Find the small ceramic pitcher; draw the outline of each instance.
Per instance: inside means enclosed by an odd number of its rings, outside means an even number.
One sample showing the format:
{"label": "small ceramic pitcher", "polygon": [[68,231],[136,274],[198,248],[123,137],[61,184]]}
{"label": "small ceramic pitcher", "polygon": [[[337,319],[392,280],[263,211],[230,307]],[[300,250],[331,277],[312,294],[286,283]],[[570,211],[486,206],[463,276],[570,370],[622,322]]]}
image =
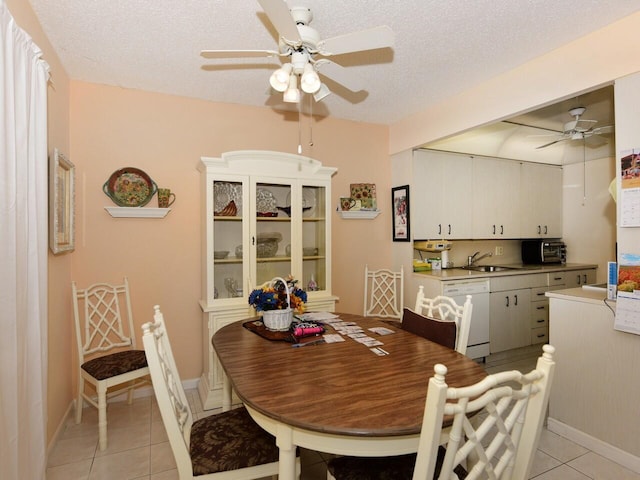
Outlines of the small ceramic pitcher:
{"label": "small ceramic pitcher", "polygon": [[158,188],[158,204],[159,208],[167,208],[173,204],[176,198],[175,194],[171,193],[170,189],[166,188]]}

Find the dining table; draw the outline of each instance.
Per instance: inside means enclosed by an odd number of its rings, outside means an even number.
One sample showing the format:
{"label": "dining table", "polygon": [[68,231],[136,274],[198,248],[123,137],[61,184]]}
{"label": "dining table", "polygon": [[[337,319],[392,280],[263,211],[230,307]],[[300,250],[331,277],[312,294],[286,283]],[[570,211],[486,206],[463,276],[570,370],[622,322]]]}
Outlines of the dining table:
{"label": "dining table", "polygon": [[[259,318],[237,321],[221,328],[212,336],[212,344],[224,372],[223,408],[230,409],[232,389],[256,422],[275,437],[279,452],[279,479],[294,480],[297,447],[334,454],[360,456],[389,456],[417,452],[422,423],[428,383],[436,363],[447,366],[446,384],[455,387],[470,385],[484,379],[487,373],[477,362],[453,350],[403,330],[401,323],[353,314],[338,313],[340,329],[349,324],[362,329],[361,333],[338,334],[330,324],[325,324],[325,335],[337,335],[345,341],[323,342],[321,336],[301,339],[298,343],[266,338],[247,326],[260,324]],[[382,342],[376,346],[359,341],[357,335],[369,337],[368,342]],[[301,348],[294,345],[314,342]]]}

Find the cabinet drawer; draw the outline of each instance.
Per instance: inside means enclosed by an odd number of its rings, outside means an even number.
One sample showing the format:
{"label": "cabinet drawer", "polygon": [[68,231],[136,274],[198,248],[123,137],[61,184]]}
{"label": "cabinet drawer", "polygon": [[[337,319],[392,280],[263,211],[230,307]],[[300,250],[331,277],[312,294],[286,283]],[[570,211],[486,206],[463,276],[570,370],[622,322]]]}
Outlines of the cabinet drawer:
{"label": "cabinet drawer", "polygon": [[546,327],[548,326],[549,316],[549,306],[548,301],[542,301],[538,302],[531,302],[531,328]]}
{"label": "cabinet drawer", "polygon": [[531,289],[531,302],[547,300],[545,293],[550,289],[547,287],[537,287]]}
{"label": "cabinet drawer", "polygon": [[526,288],[539,287],[545,286],[547,282],[547,274],[540,274],[512,275],[500,277],[492,277],[490,280],[490,288],[491,292],[503,291]]}
{"label": "cabinet drawer", "polygon": [[547,343],[549,338],[548,331],[548,327],[542,327],[538,328],[533,328],[531,331],[531,344]]}
{"label": "cabinet drawer", "polygon": [[566,277],[565,279],[566,273],[564,272],[551,272],[547,274],[548,276],[548,285],[551,286],[555,286],[564,285],[566,282]]}

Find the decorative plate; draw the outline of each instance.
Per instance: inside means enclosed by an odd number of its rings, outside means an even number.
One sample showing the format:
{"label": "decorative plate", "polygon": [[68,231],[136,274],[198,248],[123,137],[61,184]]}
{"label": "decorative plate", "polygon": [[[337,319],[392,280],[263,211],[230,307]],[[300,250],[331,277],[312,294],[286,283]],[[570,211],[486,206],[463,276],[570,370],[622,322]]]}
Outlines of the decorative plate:
{"label": "decorative plate", "polygon": [[110,197],[115,204],[122,207],[141,207],[147,204],[157,192],[157,184],[143,171],[133,167],[126,167],[115,171],[103,186],[103,190],[106,195]]}
{"label": "decorative plate", "polygon": [[[303,195],[302,207],[305,211],[314,207],[316,202],[315,195],[315,191],[311,189],[303,189]],[[289,192],[286,198],[286,206],[291,206],[291,193]]]}
{"label": "decorative plate", "polygon": [[228,206],[231,201],[234,201],[238,212],[242,211],[242,184],[235,184],[224,182],[214,182],[214,212],[222,211],[224,208]]}
{"label": "decorative plate", "polygon": [[258,188],[256,194],[256,211],[260,213],[273,212],[277,212],[276,206],[277,202],[274,196],[271,191],[262,188]]}

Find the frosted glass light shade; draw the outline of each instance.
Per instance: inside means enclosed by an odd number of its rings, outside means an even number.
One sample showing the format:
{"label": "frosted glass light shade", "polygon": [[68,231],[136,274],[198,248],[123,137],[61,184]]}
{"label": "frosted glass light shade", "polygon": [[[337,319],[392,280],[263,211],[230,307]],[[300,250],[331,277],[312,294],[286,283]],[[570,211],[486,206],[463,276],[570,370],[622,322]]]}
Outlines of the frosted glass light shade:
{"label": "frosted glass light shade", "polygon": [[301,78],[301,87],[304,92],[312,94],[315,93],[320,89],[321,83],[318,75],[315,71],[310,63],[307,63],[304,68],[304,72]]}
{"label": "frosted glass light shade", "polygon": [[273,89],[280,92],[285,92],[289,84],[289,78],[291,74],[292,68],[292,64],[287,64],[273,72],[270,78],[270,84]]}
{"label": "frosted glass light shade", "polygon": [[300,100],[300,91],[297,87],[296,75],[292,74],[289,80],[289,86],[284,93],[283,98],[284,102],[291,103],[298,103]]}

